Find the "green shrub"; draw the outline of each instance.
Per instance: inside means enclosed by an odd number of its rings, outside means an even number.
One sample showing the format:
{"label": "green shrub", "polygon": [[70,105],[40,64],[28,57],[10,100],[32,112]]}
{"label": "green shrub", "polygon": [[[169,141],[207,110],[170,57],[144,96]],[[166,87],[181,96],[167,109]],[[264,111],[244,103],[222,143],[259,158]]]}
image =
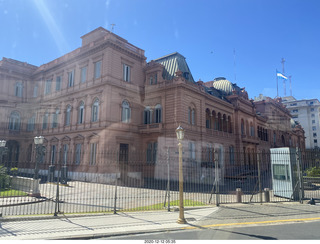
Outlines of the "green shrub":
{"label": "green shrub", "polygon": [[13,176],[17,176],[18,172],[18,168],[16,167],[10,169],[10,174]]}
{"label": "green shrub", "polygon": [[9,187],[9,183],[10,181],[9,182],[10,179],[7,173],[7,171],[6,167],[2,166],[0,166],[0,190],[3,190]]}
{"label": "green shrub", "polygon": [[306,170],[306,175],[309,177],[320,177],[320,167],[313,167]]}

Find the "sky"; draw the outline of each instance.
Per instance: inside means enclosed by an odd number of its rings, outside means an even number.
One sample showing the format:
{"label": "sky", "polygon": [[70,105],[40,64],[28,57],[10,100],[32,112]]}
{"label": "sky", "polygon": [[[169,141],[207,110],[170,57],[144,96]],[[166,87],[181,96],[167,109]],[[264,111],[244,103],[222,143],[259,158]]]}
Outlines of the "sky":
{"label": "sky", "polygon": [[[297,99],[320,99],[319,73],[320,69],[320,0],[315,0],[0,0],[0,57],[11,58],[38,66],[51,61],[81,46],[81,36],[101,26],[109,30],[112,28],[111,24],[115,24],[113,32],[145,51],[147,62],[177,51],[184,56],[195,80],[210,81],[217,77],[224,77],[240,87],[245,87],[250,99],[262,94],[273,98],[277,96],[277,85],[276,70],[283,72],[283,67],[281,61],[284,57],[284,74],[291,77],[292,95]],[[289,79],[284,90],[283,80],[278,80],[278,96],[291,96]]]}

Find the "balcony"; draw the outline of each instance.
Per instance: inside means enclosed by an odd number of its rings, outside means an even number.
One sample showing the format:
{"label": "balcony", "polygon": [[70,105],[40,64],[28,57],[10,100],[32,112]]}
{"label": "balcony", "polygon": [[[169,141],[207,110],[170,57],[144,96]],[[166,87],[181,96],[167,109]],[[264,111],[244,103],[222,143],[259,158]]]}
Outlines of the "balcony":
{"label": "balcony", "polygon": [[206,128],[206,133],[209,135],[216,137],[232,138],[234,138],[234,134],[232,133],[222,131],[211,129]]}
{"label": "balcony", "polygon": [[251,136],[245,135],[241,135],[242,141],[243,142],[245,143],[256,144],[258,145],[260,141],[259,138]]}
{"label": "balcony", "polygon": [[161,123],[154,123],[152,124],[146,124],[138,126],[139,132],[142,133],[148,134],[151,133],[162,133],[163,129],[163,124]]}

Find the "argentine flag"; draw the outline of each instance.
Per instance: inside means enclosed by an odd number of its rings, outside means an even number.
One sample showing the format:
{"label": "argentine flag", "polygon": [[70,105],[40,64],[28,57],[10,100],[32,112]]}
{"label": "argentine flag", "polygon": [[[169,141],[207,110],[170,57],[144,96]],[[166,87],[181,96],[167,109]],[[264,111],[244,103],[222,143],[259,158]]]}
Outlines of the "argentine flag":
{"label": "argentine flag", "polygon": [[276,69],[276,73],[277,77],[283,78],[283,79],[287,80],[288,78],[284,75],[278,71]]}

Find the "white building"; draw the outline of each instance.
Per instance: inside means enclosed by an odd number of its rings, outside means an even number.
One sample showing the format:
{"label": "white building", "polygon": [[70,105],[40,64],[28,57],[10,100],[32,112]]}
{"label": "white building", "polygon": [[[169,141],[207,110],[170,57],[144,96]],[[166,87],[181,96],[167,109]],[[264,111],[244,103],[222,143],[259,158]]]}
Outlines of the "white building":
{"label": "white building", "polygon": [[305,141],[307,149],[312,149],[320,146],[320,103],[318,99],[314,99],[296,100],[294,97],[290,96],[282,98],[282,103],[287,106],[287,110],[288,109],[292,115],[292,117],[295,121],[299,122],[304,129],[306,138]]}

